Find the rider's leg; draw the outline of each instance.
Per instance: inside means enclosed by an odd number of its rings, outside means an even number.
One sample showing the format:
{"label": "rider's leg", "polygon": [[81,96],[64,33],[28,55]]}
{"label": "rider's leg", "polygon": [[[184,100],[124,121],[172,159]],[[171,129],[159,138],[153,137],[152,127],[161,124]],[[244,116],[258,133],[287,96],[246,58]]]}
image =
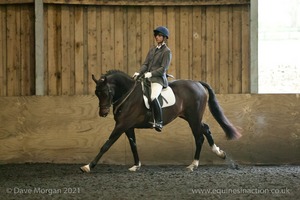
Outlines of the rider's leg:
{"label": "rider's leg", "polygon": [[162,111],[161,106],[157,98],[161,92],[163,87],[158,83],[151,83],[151,106],[154,116],[154,126],[156,130],[160,132],[162,129],[162,123],[163,125],[162,118]]}

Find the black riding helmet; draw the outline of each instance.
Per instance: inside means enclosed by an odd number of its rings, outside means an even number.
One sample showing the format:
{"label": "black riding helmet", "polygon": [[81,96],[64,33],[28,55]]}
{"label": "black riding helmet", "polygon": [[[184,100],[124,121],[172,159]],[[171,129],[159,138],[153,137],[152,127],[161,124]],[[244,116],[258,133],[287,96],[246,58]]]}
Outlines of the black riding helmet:
{"label": "black riding helmet", "polygon": [[159,34],[159,33],[166,37],[168,40],[169,35],[169,31],[166,27],[162,26],[161,26],[157,27],[157,28],[153,30],[155,36]]}

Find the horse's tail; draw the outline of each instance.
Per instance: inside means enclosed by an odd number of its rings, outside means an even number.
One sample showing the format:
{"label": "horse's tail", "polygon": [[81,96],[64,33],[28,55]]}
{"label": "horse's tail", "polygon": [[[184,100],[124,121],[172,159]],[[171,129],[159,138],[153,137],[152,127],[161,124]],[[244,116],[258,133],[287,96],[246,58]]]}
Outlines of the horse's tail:
{"label": "horse's tail", "polygon": [[225,132],[227,138],[230,139],[237,139],[241,137],[242,136],[239,132],[231,123],[225,115],[216,98],[215,94],[213,90],[207,83],[200,81],[199,81],[208,91],[209,95],[208,104],[210,111],[211,112],[213,116]]}

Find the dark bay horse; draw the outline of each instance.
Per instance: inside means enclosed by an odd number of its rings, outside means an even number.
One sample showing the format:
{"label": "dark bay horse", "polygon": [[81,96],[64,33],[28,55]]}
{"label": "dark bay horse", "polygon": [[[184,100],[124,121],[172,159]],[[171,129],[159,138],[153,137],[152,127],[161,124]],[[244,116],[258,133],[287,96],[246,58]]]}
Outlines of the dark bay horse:
{"label": "dark bay horse", "polygon": [[[99,116],[106,117],[110,110],[111,104],[113,107],[115,126],[109,138],[104,144],[97,155],[92,162],[80,168],[83,172],[90,172],[91,168],[94,168],[103,155],[118,139],[124,132],[128,138],[133,155],[134,161],[134,166],[128,169],[131,171],[137,171],[141,166],[137,150],[135,133],[134,128],[153,128],[149,122],[152,118],[151,112],[146,107],[143,101],[142,94],[142,89],[141,82],[133,80],[129,75],[117,70],[110,70],[98,80],[93,75],[92,77],[96,84],[96,88],[95,93],[99,100]],[[175,80],[168,83],[173,90],[176,98],[176,103],[172,106],[163,108],[163,122],[165,126],[176,118],[180,117],[186,120],[191,128],[195,140],[196,148],[193,163],[187,167],[191,171],[198,167],[200,154],[205,135],[214,153],[224,159],[227,155],[218,147],[215,144],[208,125],[202,122],[203,115],[207,104],[207,89],[209,96],[208,101],[208,105],[212,114],[215,119],[223,129],[228,139],[238,139],[241,135],[233,125],[229,121],[224,114],[219,104],[211,87],[207,83],[188,80]]]}

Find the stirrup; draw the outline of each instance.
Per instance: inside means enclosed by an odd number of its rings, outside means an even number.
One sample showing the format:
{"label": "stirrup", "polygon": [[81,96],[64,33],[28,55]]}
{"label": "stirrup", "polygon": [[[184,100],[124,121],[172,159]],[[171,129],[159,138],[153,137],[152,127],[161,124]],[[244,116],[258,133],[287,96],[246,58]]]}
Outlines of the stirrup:
{"label": "stirrup", "polygon": [[161,124],[157,124],[155,125],[155,129],[157,132],[161,132],[163,127],[162,126]]}
{"label": "stirrup", "polygon": [[163,127],[162,124],[155,123],[153,122],[149,122],[153,127],[153,129],[154,127],[157,132],[161,132]]}

